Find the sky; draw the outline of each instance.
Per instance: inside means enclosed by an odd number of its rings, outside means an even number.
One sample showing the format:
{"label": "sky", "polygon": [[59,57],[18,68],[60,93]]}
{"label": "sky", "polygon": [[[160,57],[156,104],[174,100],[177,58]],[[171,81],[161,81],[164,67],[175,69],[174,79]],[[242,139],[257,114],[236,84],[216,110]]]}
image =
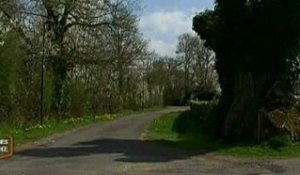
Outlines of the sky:
{"label": "sky", "polygon": [[140,18],[139,27],[145,38],[150,41],[149,46],[150,51],[154,51],[162,56],[174,56],[176,51],[177,38],[180,34],[185,33],[193,33],[192,26],[192,19],[195,14],[206,9],[212,9],[214,0],[143,0],[142,3],[143,8],[143,12]]}

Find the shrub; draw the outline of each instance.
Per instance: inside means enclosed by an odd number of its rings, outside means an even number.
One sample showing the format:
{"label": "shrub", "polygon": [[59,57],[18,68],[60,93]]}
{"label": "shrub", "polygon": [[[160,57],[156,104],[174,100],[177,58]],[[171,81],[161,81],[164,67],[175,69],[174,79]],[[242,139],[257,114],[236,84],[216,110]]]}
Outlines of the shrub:
{"label": "shrub", "polygon": [[191,101],[190,104],[190,108],[192,113],[199,118],[203,120],[207,120],[211,114],[213,110],[217,105],[218,104],[218,100],[212,100],[210,101]]}

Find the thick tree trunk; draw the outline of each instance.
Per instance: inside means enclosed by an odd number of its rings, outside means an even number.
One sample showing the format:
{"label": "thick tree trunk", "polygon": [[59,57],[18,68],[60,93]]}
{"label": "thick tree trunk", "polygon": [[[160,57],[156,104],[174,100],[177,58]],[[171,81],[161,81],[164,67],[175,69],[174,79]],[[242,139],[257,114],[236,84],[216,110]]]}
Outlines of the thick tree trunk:
{"label": "thick tree trunk", "polygon": [[223,137],[230,139],[239,139],[237,140],[245,139],[260,140],[275,134],[279,131],[274,125],[273,126],[266,115],[265,115],[271,102],[267,100],[269,91],[273,81],[266,76],[261,76],[257,78],[253,78],[251,74],[241,73],[241,72],[235,76],[233,87],[232,102],[228,108],[227,112],[224,119],[223,128]]}
{"label": "thick tree trunk", "polygon": [[252,109],[254,108],[254,104],[257,103],[254,98],[253,85],[253,84],[250,80],[249,76],[245,74],[241,74],[236,76],[234,83],[233,96],[233,100],[230,106],[227,114],[225,118],[224,127],[224,136],[227,137],[231,138],[242,137],[246,134],[248,135],[249,133],[248,128],[256,128],[252,125],[255,125],[254,119],[253,119],[249,117],[254,117],[256,116],[251,116],[251,112],[252,113],[258,109]]}
{"label": "thick tree trunk", "polygon": [[54,57],[56,58],[53,58],[52,66],[53,72],[53,85],[54,87],[52,99],[52,109],[54,112],[58,114],[62,114],[64,107],[66,107],[66,93],[65,89],[67,74],[67,64],[65,60],[59,57]]}

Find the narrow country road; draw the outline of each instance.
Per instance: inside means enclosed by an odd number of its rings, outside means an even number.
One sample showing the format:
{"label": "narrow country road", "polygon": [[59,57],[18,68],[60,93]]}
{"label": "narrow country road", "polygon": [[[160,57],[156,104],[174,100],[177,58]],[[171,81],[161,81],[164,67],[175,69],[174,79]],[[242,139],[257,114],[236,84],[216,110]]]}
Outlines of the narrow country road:
{"label": "narrow country road", "polygon": [[168,174],[173,175],[220,174],[252,175],[275,174],[299,174],[300,171],[299,160],[262,160],[258,161],[250,160],[241,160],[209,154],[185,152],[160,146],[151,141],[145,141],[141,139],[141,135],[146,125],[154,119],[164,114],[172,111],[185,110],[185,108],[169,108],[161,111],[137,114],[130,117],[110,122],[97,123],[87,128],[83,128],[76,131],[42,140],[37,144],[29,146],[18,151],[16,155],[10,159],[0,161],[0,175],[122,175],[164,175]]}

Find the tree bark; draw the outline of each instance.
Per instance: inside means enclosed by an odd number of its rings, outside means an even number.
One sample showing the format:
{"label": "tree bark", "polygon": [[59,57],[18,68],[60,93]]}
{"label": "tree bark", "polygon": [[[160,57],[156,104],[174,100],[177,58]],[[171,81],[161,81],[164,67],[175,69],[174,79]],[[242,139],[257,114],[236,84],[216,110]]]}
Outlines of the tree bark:
{"label": "tree bark", "polygon": [[65,60],[59,57],[54,57],[52,62],[53,78],[54,87],[52,99],[52,110],[56,112],[54,113],[61,114],[62,114],[64,107],[66,107],[65,97],[66,97],[65,85],[67,76],[67,64]]}
{"label": "tree bark", "polygon": [[269,79],[267,75],[254,78],[250,73],[245,73],[239,72],[235,77],[233,87],[233,95],[232,101],[225,116],[223,130],[223,137],[230,139],[236,139],[241,140],[246,138],[247,140],[250,139],[260,141],[261,139],[269,137],[277,133],[278,131],[275,126],[271,124],[266,114],[269,109],[269,106],[272,105],[270,101],[268,101],[268,92],[273,81],[274,80]]}

